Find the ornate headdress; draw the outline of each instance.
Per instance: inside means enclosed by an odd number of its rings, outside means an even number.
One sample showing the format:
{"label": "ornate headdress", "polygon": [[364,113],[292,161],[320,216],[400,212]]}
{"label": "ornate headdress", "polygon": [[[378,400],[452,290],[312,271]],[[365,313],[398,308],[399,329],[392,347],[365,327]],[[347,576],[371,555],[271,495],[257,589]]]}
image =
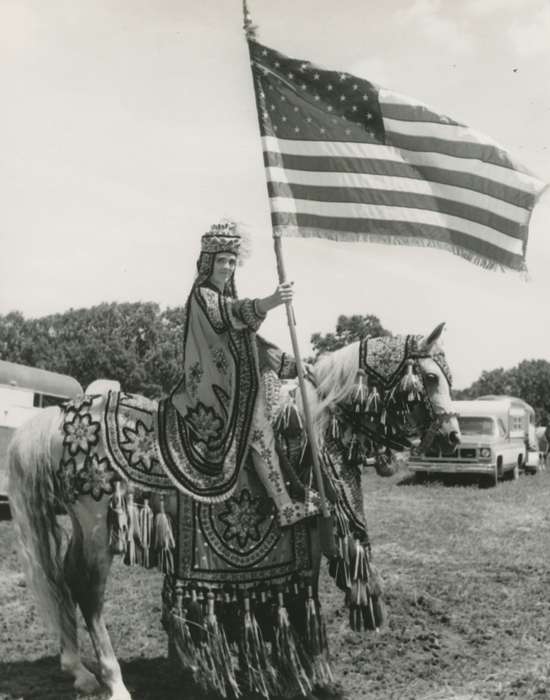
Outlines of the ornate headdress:
{"label": "ornate headdress", "polygon": [[235,222],[225,220],[212,225],[208,232],[204,233],[201,239],[201,252],[214,254],[216,253],[227,252],[239,255],[242,240],[242,236],[238,230]]}
{"label": "ornate headdress", "polygon": [[[224,218],[219,223],[213,224],[207,232],[201,236],[201,252],[197,264],[198,273],[196,283],[201,284],[209,278],[212,272],[216,253],[231,253],[237,256],[240,263],[247,257],[249,247],[247,236],[242,227],[235,222]],[[233,277],[226,286],[226,292],[236,298],[236,291]]]}

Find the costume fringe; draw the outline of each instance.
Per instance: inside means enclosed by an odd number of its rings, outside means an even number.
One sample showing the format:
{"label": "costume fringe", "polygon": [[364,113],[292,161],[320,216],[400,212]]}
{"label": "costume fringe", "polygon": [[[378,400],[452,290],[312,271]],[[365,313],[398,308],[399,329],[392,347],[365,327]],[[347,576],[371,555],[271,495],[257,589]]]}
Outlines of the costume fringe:
{"label": "costume fringe", "polygon": [[155,515],[149,504],[149,498],[143,498],[143,504],[137,503],[133,492],[129,491],[124,498],[121,486],[117,481],[115,492],[111,499],[108,518],[109,530],[109,541],[112,551],[118,554],[122,554],[124,563],[131,566],[140,565],[146,568],[150,568],[156,564],[159,570],[167,574],[173,574],[175,570],[174,562],[175,540],[172,524],[169,515],[165,512],[164,497],[160,497],[159,512]]}
{"label": "costume fringe", "polygon": [[135,502],[133,493],[129,492],[127,495],[126,507],[127,511],[128,529],[126,544],[126,549],[124,561],[127,565],[133,565],[141,563],[142,555],[142,545],[139,508]]}
{"label": "costume fringe", "polygon": [[240,698],[242,694],[236,676],[232,656],[224,629],[219,625],[215,610],[213,593],[208,593],[208,612],[206,620],[206,635],[203,645],[203,652],[209,663],[212,673],[212,682],[222,696]]}
{"label": "costume fringe", "polygon": [[290,622],[287,609],[284,604],[283,592],[278,592],[277,624],[273,646],[273,654],[281,682],[283,695],[291,697],[300,694],[305,696],[312,690],[313,685],[303,664],[298,651],[298,642]]}
{"label": "costume fringe", "polygon": [[250,605],[250,599],[245,596],[244,603],[243,632],[240,641],[241,673],[247,691],[257,693],[267,699],[277,692],[279,685],[277,672],[271,661],[262,633]]}
{"label": "costume fringe", "polygon": [[122,492],[121,482],[117,481],[115,485],[115,492],[111,498],[108,515],[109,539],[109,544],[113,552],[117,554],[122,554],[126,549],[128,537],[128,517]]}
{"label": "costume fringe", "polygon": [[157,558],[157,564],[159,571],[169,574],[174,573],[174,560],[175,540],[171,523],[169,516],[165,513],[164,497],[160,496],[160,509],[155,518],[154,529],[155,534],[154,545],[155,551]]}
{"label": "costume fringe", "polygon": [[154,521],[154,516],[151,508],[150,508],[148,498],[144,498],[144,502],[141,510],[139,519],[140,525],[140,530],[142,538],[142,563],[145,568],[150,568],[150,552],[153,539]]}
{"label": "costume fringe", "polygon": [[371,630],[378,632],[385,622],[385,614],[381,597],[382,593],[381,582],[370,561],[369,549],[356,540],[352,544],[351,537],[349,542],[351,565],[351,587],[349,591],[348,598],[350,621],[350,626],[354,631]]}
{"label": "costume fringe", "polygon": [[[170,658],[182,669],[190,673],[195,683],[205,692],[214,692],[222,698],[235,699],[260,696],[266,700],[275,697],[308,697],[314,688],[330,688],[334,682],[328,654],[326,630],[319,602],[314,596],[310,584],[304,597],[303,581],[292,584],[283,591],[280,587],[271,591],[247,591],[242,597],[234,593],[201,589],[186,590],[184,582],[166,576],[163,594],[166,605],[166,626],[169,637]],[[292,606],[290,614],[285,603],[287,593]]]}
{"label": "costume fringe", "polygon": [[306,646],[311,662],[311,674],[314,685],[325,687],[332,684],[334,680],[328,657],[328,648],[325,624],[319,610],[317,601],[313,597],[311,585],[308,589],[308,596],[306,602]]}
{"label": "costume fringe", "polygon": [[294,391],[290,391],[285,402],[280,408],[274,424],[274,430],[276,434],[281,435],[287,439],[290,439],[303,436],[304,430],[304,424],[296,403]]}
{"label": "costume fringe", "polygon": [[187,620],[187,612],[183,605],[183,592],[181,584],[177,584],[176,591],[176,602],[170,617],[169,632],[171,638],[171,642],[180,662],[182,667],[190,671],[197,682],[203,668],[203,664],[199,651],[191,634]]}
{"label": "costume fringe", "polygon": [[419,400],[422,394],[423,388],[423,384],[421,378],[413,372],[413,367],[414,363],[412,360],[408,360],[406,364],[406,370],[405,374],[401,380],[399,386],[400,390],[405,397],[408,403],[412,403]]}

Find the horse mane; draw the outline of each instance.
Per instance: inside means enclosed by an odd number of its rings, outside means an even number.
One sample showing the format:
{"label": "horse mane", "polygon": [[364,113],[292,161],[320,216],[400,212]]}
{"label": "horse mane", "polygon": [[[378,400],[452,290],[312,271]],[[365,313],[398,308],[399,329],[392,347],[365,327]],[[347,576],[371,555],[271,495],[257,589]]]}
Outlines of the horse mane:
{"label": "horse mane", "polygon": [[[323,435],[327,426],[330,416],[329,409],[350,396],[356,380],[357,371],[359,367],[359,340],[352,343],[332,352],[321,355],[313,365],[312,372],[315,382],[315,387],[311,383],[307,383],[307,398],[311,413],[312,421],[319,438]],[[301,413],[303,413],[301,394],[297,392],[296,399]]]}

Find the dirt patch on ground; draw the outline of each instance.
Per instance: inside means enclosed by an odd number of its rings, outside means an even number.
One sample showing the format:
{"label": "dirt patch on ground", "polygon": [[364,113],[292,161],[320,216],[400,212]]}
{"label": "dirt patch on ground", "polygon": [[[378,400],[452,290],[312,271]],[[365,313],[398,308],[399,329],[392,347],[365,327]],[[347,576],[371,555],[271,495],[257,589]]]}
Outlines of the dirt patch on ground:
{"label": "dirt patch on ground", "polygon": [[[365,488],[370,530],[376,563],[385,581],[389,625],[378,634],[363,635],[350,632],[341,596],[325,573],[322,588],[334,669],[350,700],[474,700],[550,698],[550,569],[547,563],[550,550],[550,472],[499,485],[497,489],[480,489],[476,483],[436,482],[417,484],[403,473],[383,480],[369,470],[366,474]],[[19,571],[12,522],[0,521],[0,700],[69,700],[75,697],[68,679],[59,671],[56,641],[45,631]],[[183,689],[170,671],[166,659],[166,636],[160,625],[160,575],[126,567],[116,561],[107,596],[106,617],[125,678],[135,700],[196,699],[205,696]],[[82,650],[93,668],[93,652],[82,626]]]}

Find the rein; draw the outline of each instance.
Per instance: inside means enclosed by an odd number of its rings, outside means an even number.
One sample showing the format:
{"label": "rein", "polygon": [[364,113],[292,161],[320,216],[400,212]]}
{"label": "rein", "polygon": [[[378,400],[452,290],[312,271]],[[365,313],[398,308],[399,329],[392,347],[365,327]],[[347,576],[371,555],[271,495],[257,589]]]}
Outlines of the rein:
{"label": "rein", "polygon": [[[422,439],[418,449],[425,450],[431,445],[440,428],[446,420],[456,414],[449,412],[437,411],[434,407],[426,388],[424,373],[419,365],[420,356],[408,359],[405,363],[405,375],[401,377],[397,375],[389,386],[383,389],[374,382],[370,394],[365,388],[365,382],[369,377],[368,371],[358,370],[358,380],[348,399],[340,402],[330,410],[333,416],[324,436],[328,442],[339,444],[348,455],[348,461],[359,463],[366,457],[377,456],[381,446],[398,451],[412,448],[411,439],[411,427],[416,434],[421,433]],[[317,392],[319,386],[313,371],[309,366],[305,377]],[[425,420],[415,420],[414,415],[417,408],[423,409]],[[344,436],[349,436],[348,445],[344,441]]]}

